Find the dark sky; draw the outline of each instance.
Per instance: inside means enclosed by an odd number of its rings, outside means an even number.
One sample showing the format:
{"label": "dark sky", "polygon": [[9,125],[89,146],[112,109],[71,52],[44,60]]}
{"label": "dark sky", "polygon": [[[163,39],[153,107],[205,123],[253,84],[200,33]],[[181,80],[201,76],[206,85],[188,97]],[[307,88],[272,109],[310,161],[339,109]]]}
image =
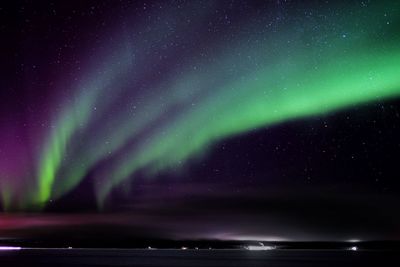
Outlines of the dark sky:
{"label": "dark sky", "polygon": [[71,235],[89,239],[101,233],[108,237],[187,239],[260,240],[348,240],[400,239],[398,162],[400,153],[400,58],[399,41],[400,4],[381,1],[307,1],[195,1],[39,1],[7,1],[0,4],[0,142],[0,192],[3,211],[0,215],[0,237],[5,238],[50,237],[61,239]]}

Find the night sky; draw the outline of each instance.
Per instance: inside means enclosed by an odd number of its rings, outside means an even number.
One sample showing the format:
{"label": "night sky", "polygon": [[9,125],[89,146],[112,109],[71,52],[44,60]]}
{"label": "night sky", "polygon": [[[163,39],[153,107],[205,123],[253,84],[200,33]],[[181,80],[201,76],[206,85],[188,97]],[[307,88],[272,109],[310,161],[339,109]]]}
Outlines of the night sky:
{"label": "night sky", "polygon": [[0,238],[23,238],[47,235],[61,236],[72,232],[88,238],[100,231],[109,236],[179,239],[266,240],[353,240],[400,239],[400,183],[398,177],[400,148],[400,2],[392,1],[78,1],[26,1],[4,1],[0,5],[0,207]]}

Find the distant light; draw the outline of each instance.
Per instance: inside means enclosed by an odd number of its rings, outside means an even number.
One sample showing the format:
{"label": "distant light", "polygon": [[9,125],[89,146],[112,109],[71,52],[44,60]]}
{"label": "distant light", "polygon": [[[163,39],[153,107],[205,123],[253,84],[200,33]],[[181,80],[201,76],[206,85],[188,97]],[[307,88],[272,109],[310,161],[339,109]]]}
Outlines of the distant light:
{"label": "distant light", "polygon": [[350,250],[355,251],[357,251],[359,249],[355,246],[354,246],[350,248]]}
{"label": "distant light", "polygon": [[70,247],[69,245],[68,249],[72,249],[71,245]]}
{"label": "distant light", "polygon": [[6,246],[0,246],[0,250],[20,250],[21,248],[22,247],[18,247]]}
{"label": "distant light", "polygon": [[187,250],[187,247],[183,247],[185,246],[181,247],[182,250]]}
{"label": "distant light", "polygon": [[264,245],[262,246],[250,245],[246,247],[248,250],[255,251],[262,251],[269,250],[273,250],[276,248],[273,246],[264,246]]}

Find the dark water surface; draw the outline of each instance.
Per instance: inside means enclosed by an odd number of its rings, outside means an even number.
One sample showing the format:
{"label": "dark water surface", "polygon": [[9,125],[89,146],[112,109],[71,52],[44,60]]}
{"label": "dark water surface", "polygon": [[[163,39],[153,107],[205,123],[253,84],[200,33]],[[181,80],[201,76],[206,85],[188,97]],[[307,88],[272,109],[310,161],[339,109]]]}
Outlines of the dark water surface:
{"label": "dark water surface", "polygon": [[16,251],[0,251],[0,266],[10,267],[19,266],[52,266],[56,267],[67,266],[166,266],[170,267],[179,266],[227,266],[231,267],[252,266],[368,266],[400,266],[400,255],[399,251],[366,250],[362,251],[330,250],[284,250],[262,251],[232,250],[177,250],[105,249],[24,249]]}

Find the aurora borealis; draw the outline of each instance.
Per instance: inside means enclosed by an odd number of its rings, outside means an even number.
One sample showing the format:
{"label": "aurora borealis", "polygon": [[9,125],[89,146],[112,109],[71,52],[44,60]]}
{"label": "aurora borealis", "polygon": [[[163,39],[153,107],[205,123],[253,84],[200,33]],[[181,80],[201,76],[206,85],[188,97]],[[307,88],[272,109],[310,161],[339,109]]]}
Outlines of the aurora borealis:
{"label": "aurora borealis", "polygon": [[[16,53],[7,53],[15,64],[16,73],[4,79],[0,112],[0,192],[3,211],[44,211],[55,202],[67,203],[86,191],[99,211],[114,201],[112,194],[133,196],[133,202],[146,204],[138,192],[144,180],[157,184],[154,194],[162,195],[163,187],[169,188],[177,183],[197,193],[190,181],[209,192],[208,164],[243,159],[254,148],[244,145],[221,158],[215,159],[221,146],[259,134],[269,142],[268,149],[253,153],[266,166],[240,175],[248,177],[258,176],[255,183],[269,188],[268,181],[285,180],[290,170],[270,166],[276,160],[269,149],[277,147],[286,134],[280,127],[315,124],[316,120],[335,118],[361,123],[352,117],[365,116],[374,105],[382,105],[388,110],[400,98],[400,4],[395,1],[318,1],[305,3],[298,1],[187,1],[122,3],[103,1],[67,7],[53,4],[33,6],[26,3],[16,9],[15,44],[10,45]],[[294,170],[312,168],[300,166],[303,159],[327,150],[320,145],[314,153],[292,152],[287,157]],[[246,178],[234,178],[224,169],[226,173],[216,184],[222,196],[226,193],[224,186]],[[326,136],[322,129],[303,147],[311,147]],[[396,125],[400,122],[382,118],[382,125]],[[379,164],[371,164],[371,173],[381,173]],[[396,153],[383,150],[379,152],[394,158]],[[349,131],[362,135],[357,127],[353,126]],[[296,135],[290,143],[303,138]],[[373,128],[365,127],[364,135]],[[269,138],[270,131],[279,133]],[[353,154],[349,148],[344,155]],[[336,180],[333,173],[329,181]]]}
{"label": "aurora borealis", "polygon": [[[163,23],[136,29],[127,25],[123,33],[116,32],[116,44],[98,56],[100,62],[84,71],[83,78],[71,87],[70,94],[59,99],[61,107],[48,118],[54,126],[44,134],[43,142],[36,154],[38,159],[33,170],[38,189],[25,192],[29,197],[21,202],[44,203],[52,198],[61,196],[78,185],[88,172],[102,162],[101,171],[95,174],[100,183],[97,189],[99,201],[103,201],[112,188],[128,178],[134,178],[136,172],[143,168],[152,173],[164,171],[187,164],[190,159],[202,154],[215,143],[232,136],[285,121],[332,112],[354,105],[400,96],[400,51],[393,35],[394,28],[387,21],[395,22],[398,18],[382,5],[371,6],[365,10],[355,10],[356,15],[351,18],[340,15],[331,15],[328,10],[321,10],[318,19],[297,14],[285,14],[282,22],[274,20],[273,30],[264,30],[268,25],[256,25],[252,20],[240,22],[248,32],[242,33],[234,28],[226,30],[232,37],[227,41],[218,39],[205,43],[192,36],[190,30],[199,26],[197,22],[207,18],[213,10],[211,3],[202,7],[193,24],[181,25],[183,19],[176,7],[163,14],[153,10],[154,16],[159,16]],[[147,76],[153,76],[166,63],[170,69],[156,81],[137,82]],[[200,42],[199,47],[179,51],[182,44]],[[193,4],[187,4],[182,13],[194,8]],[[377,8],[382,8],[381,17],[369,16],[378,13]],[[3,191],[3,197],[8,196],[12,199],[12,193]],[[300,20],[301,28],[294,27],[296,20]],[[381,41],[373,38],[385,34]],[[134,36],[147,30],[140,38]],[[182,57],[177,65],[175,57]],[[205,59],[197,58],[203,54]]]}

